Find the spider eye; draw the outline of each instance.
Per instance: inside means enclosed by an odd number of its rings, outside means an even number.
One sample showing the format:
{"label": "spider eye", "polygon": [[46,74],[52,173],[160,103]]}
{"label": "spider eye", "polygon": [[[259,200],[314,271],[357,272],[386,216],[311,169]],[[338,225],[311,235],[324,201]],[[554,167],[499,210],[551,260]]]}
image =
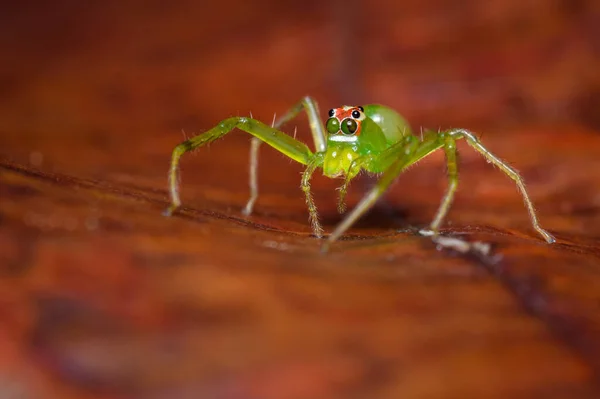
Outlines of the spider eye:
{"label": "spider eye", "polygon": [[334,109],[330,109],[328,113],[329,117],[333,117],[335,115],[335,111]]}
{"label": "spider eye", "polygon": [[342,121],[342,128],[341,126],[342,132],[346,135],[351,135],[355,133],[358,128],[358,124],[355,120],[350,118],[347,118]]}
{"label": "spider eye", "polygon": [[364,113],[364,108],[362,106],[358,106],[358,109],[362,112]]}
{"label": "spider eye", "polygon": [[336,118],[330,118],[326,123],[326,128],[329,134],[336,134],[340,129],[340,124],[338,119]]}
{"label": "spider eye", "polygon": [[352,117],[356,119],[360,118],[360,114],[361,115],[359,111],[355,110],[353,111],[352,112]]}

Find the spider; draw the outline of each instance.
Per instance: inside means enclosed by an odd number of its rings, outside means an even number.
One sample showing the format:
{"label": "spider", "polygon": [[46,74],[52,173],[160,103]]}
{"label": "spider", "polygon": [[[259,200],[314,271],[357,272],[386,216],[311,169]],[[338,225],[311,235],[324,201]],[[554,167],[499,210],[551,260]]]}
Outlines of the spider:
{"label": "spider", "polygon": [[[306,166],[301,179],[301,188],[305,195],[310,221],[314,235],[319,238],[324,236],[310,188],[310,179],[317,168],[322,168],[324,175],[330,178],[345,178],[339,192],[338,211],[344,212],[347,189],[351,181],[361,170],[380,175],[378,182],[346,216],[326,239],[322,247],[323,252],[369,210],[407,168],[438,149],[443,149],[447,162],[448,186],[433,220],[429,226],[430,235],[438,236],[440,226],[450,207],[458,184],[457,140],[463,139],[489,162],[496,166],[515,182],[522,196],[533,227],[549,244],[555,242],[555,238],[540,226],[537,216],[522,179],[518,172],[487,149],[472,132],[464,129],[452,129],[439,132],[425,131],[421,138],[412,134],[407,122],[394,109],[378,104],[359,106],[343,106],[329,110],[325,126],[321,123],[317,103],[310,97],[305,97],[270,126],[258,120],[247,117],[232,117],[224,120],[211,129],[179,144],[173,150],[169,175],[170,205],[164,214],[170,216],[181,204],[178,185],[178,171],[180,159],[182,155],[222,137],[236,128],[253,135],[250,152],[250,197],[243,211],[247,215],[251,214],[258,195],[257,177],[259,148],[262,141],[293,160]],[[311,151],[308,146],[278,129],[299,114],[302,110],[306,112],[316,151]]]}

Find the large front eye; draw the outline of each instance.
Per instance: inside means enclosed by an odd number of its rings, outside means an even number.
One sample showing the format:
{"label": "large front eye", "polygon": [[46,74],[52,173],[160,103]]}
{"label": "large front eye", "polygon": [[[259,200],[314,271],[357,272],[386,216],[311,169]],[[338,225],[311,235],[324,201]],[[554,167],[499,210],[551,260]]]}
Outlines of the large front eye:
{"label": "large front eye", "polygon": [[336,134],[340,129],[340,124],[338,119],[336,118],[330,118],[326,123],[326,128],[329,134]]}
{"label": "large front eye", "polygon": [[355,133],[358,127],[358,126],[357,122],[353,119],[349,118],[347,118],[342,121],[342,132],[347,135],[351,135]]}

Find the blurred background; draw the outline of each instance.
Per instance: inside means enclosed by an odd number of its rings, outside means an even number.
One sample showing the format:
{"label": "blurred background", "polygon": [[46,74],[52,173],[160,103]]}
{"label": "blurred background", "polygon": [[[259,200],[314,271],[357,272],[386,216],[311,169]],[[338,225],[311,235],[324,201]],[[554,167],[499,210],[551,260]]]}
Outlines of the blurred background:
{"label": "blurred background", "polygon": [[181,131],[197,132],[228,116],[251,113],[270,122],[274,112],[281,113],[303,95],[315,96],[324,110],[340,104],[378,102],[397,108],[415,127],[467,127],[495,132],[521,125],[548,125],[577,124],[600,130],[600,4],[593,0],[400,1],[378,0],[315,1],[238,0],[204,1],[87,1],[59,0],[51,2],[26,1],[2,3],[0,15],[0,95],[1,145],[16,140],[41,147],[64,136],[86,137],[109,149],[123,145],[118,136],[128,135],[148,142],[166,136],[181,138]]}
{"label": "blurred background", "polygon": [[[597,397],[599,363],[597,266],[600,231],[600,158],[600,0],[341,0],[337,1],[225,0],[214,1],[110,0],[23,0],[0,3],[0,265],[6,265],[0,283],[0,397],[115,398],[195,398],[199,397],[280,399],[349,397],[359,387],[365,398],[532,398]],[[322,112],[342,104],[383,103],[400,111],[415,128],[466,127],[480,134],[488,147],[517,166],[527,180],[543,224],[565,241],[549,250],[535,236],[513,184],[472,151],[462,151],[461,187],[447,225],[498,243],[508,260],[496,275],[470,261],[433,250],[418,237],[393,235],[393,229],[430,222],[446,184],[441,153],[431,157],[436,168],[415,168],[403,178],[410,195],[398,188],[387,197],[396,207],[361,226],[361,239],[342,241],[330,258],[321,255],[308,227],[305,203],[298,188],[300,167],[271,150],[261,153],[261,196],[251,219],[238,213],[247,200],[248,135],[236,133],[183,160],[183,199],[186,210],[170,220],[159,216],[166,203],[167,170],[172,147],[232,115],[250,115],[268,122],[307,94],[317,98]],[[330,187],[321,179],[313,187],[328,230],[339,220]],[[310,143],[304,116],[284,129]],[[307,388],[304,396],[296,395],[295,387]]]}

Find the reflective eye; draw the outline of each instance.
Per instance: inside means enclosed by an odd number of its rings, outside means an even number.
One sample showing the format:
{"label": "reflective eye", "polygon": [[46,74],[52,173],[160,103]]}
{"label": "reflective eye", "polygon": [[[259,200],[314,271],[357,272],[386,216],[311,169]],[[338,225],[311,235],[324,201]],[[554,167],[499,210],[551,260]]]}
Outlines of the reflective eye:
{"label": "reflective eye", "polygon": [[335,111],[334,109],[330,109],[328,113],[329,117],[333,117],[335,115]]}
{"label": "reflective eye", "polygon": [[358,106],[359,110],[362,112],[364,112],[364,108],[362,106]]}
{"label": "reflective eye", "polygon": [[356,119],[360,118],[360,112],[356,110],[355,109],[352,113],[352,117]]}
{"label": "reflective eye", "polygon": [[351,135],[355,133],[358,127],[358,126],[357,122],[353,119],[349,118],[347,118],[342,121],[342,132],[346,135]]}
{"label": "reflective eye", "polygon": [[338,119],[336,118],[331,118],[327,120],[326,124],[326,128],[329,134],[336,134],[340,129],[340,124]]}

